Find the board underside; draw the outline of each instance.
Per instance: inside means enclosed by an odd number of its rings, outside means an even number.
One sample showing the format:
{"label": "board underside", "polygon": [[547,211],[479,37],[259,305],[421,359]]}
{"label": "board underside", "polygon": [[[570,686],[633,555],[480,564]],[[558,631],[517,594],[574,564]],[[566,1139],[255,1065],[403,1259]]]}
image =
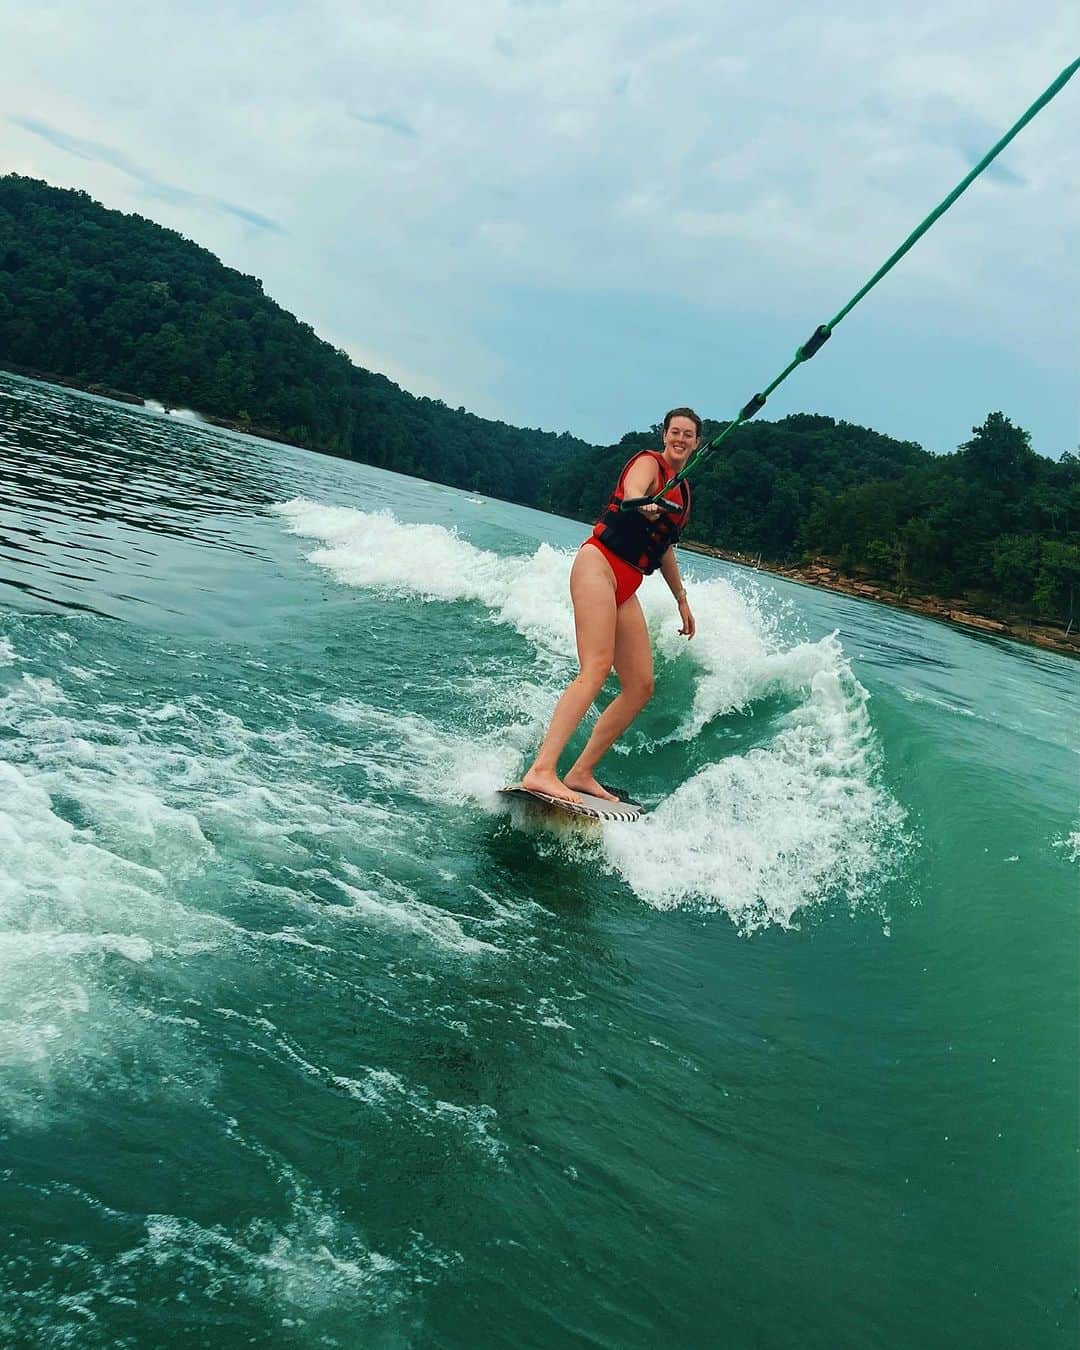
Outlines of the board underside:
{"label": "board underside", "polygon": [[644,810],[639,804],[625,801],[610,801],[583,793],[579,794],[583,801],[577,803],[525,788],[518,783],[499,790],[502,795],[515,797],[569,816],[602,821],[618,821],[627,822],[638,821]]}

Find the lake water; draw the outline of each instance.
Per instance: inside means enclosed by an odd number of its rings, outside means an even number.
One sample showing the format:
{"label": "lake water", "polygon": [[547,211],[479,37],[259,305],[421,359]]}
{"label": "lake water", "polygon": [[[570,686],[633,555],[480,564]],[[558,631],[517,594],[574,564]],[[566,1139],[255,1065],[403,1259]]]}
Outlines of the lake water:
{"label": "lake water", "polygon": [[657,653],[657,695],[604,769],[651,808],[644,821],[592,832],[550,825],[495,795],[524,765],[573,666],[567,574],[582,525],[493,500],[0,375],[0,1339],[7,1346],[405,1347],[1052,1348],[1077,1345],[1079,684],[1071,661],[683,553],[700,635],[686,645],[662,580],[641,590]]}

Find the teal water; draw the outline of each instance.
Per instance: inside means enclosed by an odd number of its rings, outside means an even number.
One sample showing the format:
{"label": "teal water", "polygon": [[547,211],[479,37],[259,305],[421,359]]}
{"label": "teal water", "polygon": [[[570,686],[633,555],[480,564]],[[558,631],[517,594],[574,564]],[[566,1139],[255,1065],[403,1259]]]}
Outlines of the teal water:
{"label": "teal water", "polygon": [[561,829],[501,806],[494,790],[520,769],[572,667],[566,577],[581,525],[465,493],[0,376],[0,1341],[7,1346],[721,1347],[1075,1347],[1077,1331],[1078,666],[1059,658],[684,554],[700,636],[686,646],[661,581],[642,588],[657,655],[657,694],[608,771],[653,808],[644,822],[593,833]]}

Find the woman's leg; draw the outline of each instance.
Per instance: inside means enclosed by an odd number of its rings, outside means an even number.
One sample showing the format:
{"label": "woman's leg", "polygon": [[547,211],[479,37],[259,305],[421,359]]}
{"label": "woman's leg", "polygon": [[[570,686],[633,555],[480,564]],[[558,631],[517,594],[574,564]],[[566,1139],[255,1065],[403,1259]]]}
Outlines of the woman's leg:
{"label": "woman's leg", "polygon": [[592,546],[581,546],[572,568],[570,581],[580,672],[564,692],[557,703],[547,732],[533,764],[522,779],[522,786],[579,802],[579,796],[564,785],[557,775],[558,758],[600,690],[615,661],[617,617],[615,602],[615,579],[610,566],[599,550]]}
{"label": "woman's leg", "polygon": [[566,786],[614,801],[613,796],[601,787],[594,775],[601,758],[632,722],[652,696],[654,685],[651,647],[646,623],[638,598],[633,596],[617,609],[615,637],[614,665],[622,690],[599,718],[587,743],[578,759],[565,776]]}

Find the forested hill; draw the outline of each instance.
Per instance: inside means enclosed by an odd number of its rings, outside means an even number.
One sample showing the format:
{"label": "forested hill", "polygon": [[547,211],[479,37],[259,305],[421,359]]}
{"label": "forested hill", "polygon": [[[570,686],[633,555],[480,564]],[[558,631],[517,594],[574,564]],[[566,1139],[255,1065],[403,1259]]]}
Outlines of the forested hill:
{"label": "forested hill", "polygon": [[[659,427],[627,434],[618,445],[600,450],[574,437],[512,427],[411,395],[380,374],[364,370],[267,297],[259,280],[223,266],[210,252],[147,219],[106,209],[86,195],[11,174],[0,178],[0,365],[150,397],[330,453],[589,520],[595,519],[622,463],[637,448],[659,445]],[[1034,452],[1026,432],[994,412],[954,454],[939,456],[864,428],[807,413],[745,425],[695,471],[692,535],[701,542],[779,563],[824,554],[846,573],[862,573],[902,590],[964,597],[988,613],[1015,612],[1070,624],[1080,616],[1080,460],[1068,452],[1056,462]]]}
{"label": "forested hill", "polygon": [[[758,420],[745,425],[694,470],[691,535],[700,542],[782,563],[823,556],[833,559],[842,573],[864,575],[904,593],[962,597],[985,613],[1022,615],[1071,625],[1080,617],[1080,459],[1067,451],[1057,462],[1035,452],[1025,431],[995,411],[953,455],[932,455],[916,445],[825,416],[795,414],[774,423]],[[659,426],[648,431],[629,433],[616,447],[567,460],[554,471],[544,502],[549,509],[592,521],[626,459],[639,448],[659,446]],[[720,428],[706,422],[706,435]]]}
{"label": "forested hill", "polygon": [[124,391],[214,416],[307,446],[386,468],[534,505],[552,467],[586,444],[574,437],[518,428],[449,408],[442,401],[413,396],[382,375],[361,368],[266,296],[259,280],[226,267],[209,251],[142,217],[106,209],[82,192],[58,189],[32,178],[0,176],[0,364]]}
{"label": "forested hill", "polygon": [[[872,430],[819,415],[795,414],[775,423],[761,420],[746,424],[693,472],[693,536],[733,551],[760,554],[769,559],[784,560],[794,552],[801,527],[815,502],[869,480],[899,478],[905,471],[929,464],[934,457],[912,442],[901,442]],[[660,448],[660,426],[647,431],[627,433],[617,445],[586,458],[576,457],[553,471],[546,500],[551,510],[594,520],[623,463],[640,448]],[[706,421],[704,436],[714,435],[722,425]]]}

